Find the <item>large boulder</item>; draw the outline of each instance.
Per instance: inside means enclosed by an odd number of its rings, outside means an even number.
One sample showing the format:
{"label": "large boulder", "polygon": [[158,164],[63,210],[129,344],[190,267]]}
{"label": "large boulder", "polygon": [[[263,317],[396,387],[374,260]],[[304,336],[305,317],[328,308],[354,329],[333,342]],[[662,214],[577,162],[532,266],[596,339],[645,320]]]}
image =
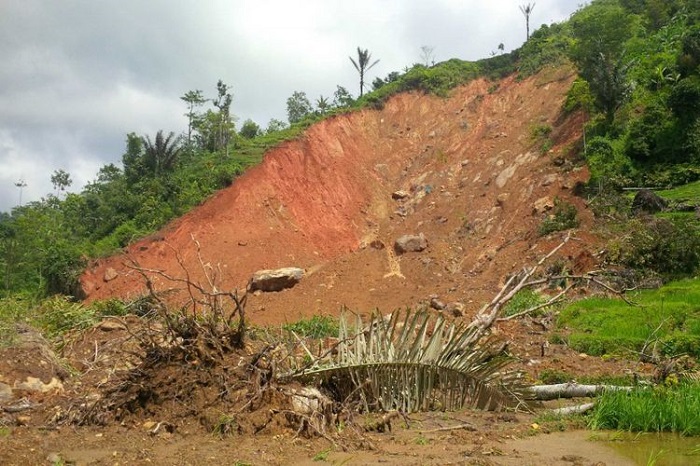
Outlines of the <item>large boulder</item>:
{"label": "large boulder", "polygon": [[301,280],[304,275],[304,270],[296,267],[287,267],[274,270],[261,270],[254,273],[251,282],[250,287],[251,291],[274,292],[293,287]]}
{"label": "large boulder", "polygon": [[646,189],[639,190],[634,198],[632,205],[632,211],[634,214],[645,213],[649,213],[651,214],[659,212],[665,209],[668,205],[667,201],[650,190]]}
{"label": "large boulder", "polygon": [[422,251],[428,247],[428,241],[422,233],[418,235],[406,235],[402,236],[395,241],[394,248],[398,254],[402,254],[408,252],[418,252]]}

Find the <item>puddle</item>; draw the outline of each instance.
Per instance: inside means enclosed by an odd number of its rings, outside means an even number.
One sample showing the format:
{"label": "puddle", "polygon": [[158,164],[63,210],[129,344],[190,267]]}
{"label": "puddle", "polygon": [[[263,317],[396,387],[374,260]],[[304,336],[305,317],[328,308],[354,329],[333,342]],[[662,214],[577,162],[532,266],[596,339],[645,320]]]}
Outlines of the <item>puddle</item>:
{"label": "puddle", "polygon": [[684,437],[676,434],[636,433],[617,432],[613,433],[595,434],[595,438],[606,443],[622,455],[631,459],[638,465],[645,466],[679,466],[700,465],[700,437]]}

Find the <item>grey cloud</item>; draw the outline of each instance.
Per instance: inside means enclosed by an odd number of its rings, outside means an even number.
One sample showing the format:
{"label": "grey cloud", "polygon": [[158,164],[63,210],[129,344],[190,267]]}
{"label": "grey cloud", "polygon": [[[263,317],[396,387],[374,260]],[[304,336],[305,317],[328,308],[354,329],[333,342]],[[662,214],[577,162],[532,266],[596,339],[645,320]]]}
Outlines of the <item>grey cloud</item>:
{"label": "grey cloud", "polygon": [[[524,21],[516,3],[508,0],[357,0],[352,2],[321,0],[230,0],[200,1],[132,0],[110,1],[82,0],[4,0],[0,8],[0,187],[0,212],[18,204],[18,190],[13,184],[21,177],[25,177],[24,201],[36,200],[52,190],[49,178],[55,169],[66,169],[74,177],[74,192],[93,177],[101,164],[120,161],[126,133],[151,134],[158,130],[185,131],[184,106],[179,97],[189,90],[202,89],[206,95],[213,96],[218,78],[231,85],[234,96],[233,111],[241,121],[249,117],[264,127],[271,118],[285,119],[285,101],[296,90],[305,91],[311,100],[332,94],[338,84],[357,94],[357,77],[348,59],[360,45],[382,61],[370,72],[370,80],[420,61],[420,45],[434,46],[437,61],[453,58],[475,59],[484,57],[502,41],[508,50],[518,47],[524,39]],[[577,8],[577,1],[539,0],[534,11],[532,25],[562,20]]]}

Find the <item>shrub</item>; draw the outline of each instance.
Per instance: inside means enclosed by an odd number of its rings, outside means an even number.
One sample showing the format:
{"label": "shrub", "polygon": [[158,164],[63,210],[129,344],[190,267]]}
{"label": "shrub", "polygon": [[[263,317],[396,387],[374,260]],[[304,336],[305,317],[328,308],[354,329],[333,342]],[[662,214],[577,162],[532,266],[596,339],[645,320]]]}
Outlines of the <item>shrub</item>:
{"label": "shrub", "polygon": [[556,197],[552,214],[543,220],[539,228],[539,233],[543,236],[557,231],[561,231],[578,227],[579,223],[576,207],[573,205]]}
{"label": "shrub", "polygon": [[610,242],[608,249],[608,258],[611,262],[638,269],[647,269],[658,273],[667,278],[675,278],[694,274],[698,269],[700,262],[700,232],[697,225],[694,221],[683,218],[662,218],[651,217],[632,220],[627,224],[627,235]]}
{"label": "shrub", "polygon": [[514,315],[521,312],[546,302],[547,300],[537,292],[528,288],[524,288],[514,295],[512,299],[506,303],[503,309],[504,316]]}

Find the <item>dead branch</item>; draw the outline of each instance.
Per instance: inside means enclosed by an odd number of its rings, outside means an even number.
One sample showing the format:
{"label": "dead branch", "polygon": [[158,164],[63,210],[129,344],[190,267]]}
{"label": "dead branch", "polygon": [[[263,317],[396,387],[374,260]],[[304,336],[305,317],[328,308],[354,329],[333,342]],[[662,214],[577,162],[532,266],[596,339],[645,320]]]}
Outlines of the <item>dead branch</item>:
{"label": "dead branch", "polygon": [[559,408],[549,411],[549,413],[558,416],[564,416],[578,414],[584,414],[591,410],[595,407],[596,402],[591,402],[573,406]]}
{"label": "dead branch", "polygon": [[390,433],[392,430],[391,421],[401,416],[400,412],[395,410],[384,414],[381,418],[374,422],[369,423],[365,425],[364,430],[370,432],[377,432],[382,433],[388,430]]}
{"label": "dead branch", "polygon": [[605,391],[630,391],[634,388],[630,386],[598,385],[586,385],[573,382],[550,385],[537,385],[528,387],[525,393],[530,395],[534,400],[544,401],[563,398],[577,398],[594,397]]}
{"label": "dead branch", "polygon": [[537,262],[535,266],[523,269],[522,277],[516,285],[512,286],[518,276],[513,274],[489,304],[483,306],[469,325],[470,328],[474,328],[475,332],[470,339],[470,342],[478,341],[485,335],[496,320],[502,307],[516,295],[522,289],[533,285],[536,281],[531,282],[531,278],[543,264],[569,242],[571,238],[570,232],[559,244]]}
{"label": "dead branch", "polygon": [[430,433],[450,431],[457,430],[464,430],[468,431],[473,432],[477,431],[477,429],[473,424],[469,423],[464,423],[454,426],[448,426],[426,430],[422,430],[421,433]]}

